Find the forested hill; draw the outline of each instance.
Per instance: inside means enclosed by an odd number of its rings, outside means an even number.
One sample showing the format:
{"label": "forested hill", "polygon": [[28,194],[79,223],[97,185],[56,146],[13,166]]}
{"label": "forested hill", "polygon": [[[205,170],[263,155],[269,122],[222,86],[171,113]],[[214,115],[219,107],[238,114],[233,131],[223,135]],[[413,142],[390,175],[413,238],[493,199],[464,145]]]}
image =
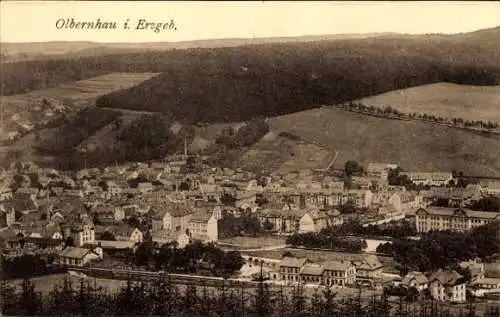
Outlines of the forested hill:
{"label": "forested hill", "polygon": [[459,84],[488,85],[500,85],[500,67],[492,61],[491,51],[478,49],[473,53],[465,52],[459,43],[446,43],[439,45],[429,42],[423,43],[414,40],[368,39],[359,40],[243,47],[185,52],[184,58],[166,67],[161,75],[130,89],[103,96],[97,101],[97,106],[156,111],[170,110],[176,117],[195,122],[222,122],[246,120],[258,116],[275,116],[308,109],[323,104],[334,104],[403,88],[437,82],[450,82]]}
{"label": "forested hill", "polygon": [[303,110],[320,105],[342,102],[397,89],[437,82],[479,85],[500,85],[499,52],[497,42],[483,41],[488,32],[499,33],[497,29],[483,31],[478,36],[470,35],[446,36],[442,35],[422,36],[390,35],[378,37],[297,43],[279,43],[220,48],[207,48],[146,52],[53,60],[34,61],[3,64],[1,68],[1,94],[6,95],[19,93],[112,72],[162,72],[159,76],[130,89],[113,93],[102,97],[97,101],[98,106],[158,111],[170,110],[175,116],[193,122],[213,122],[238,121],[256,117],[273,116]]}

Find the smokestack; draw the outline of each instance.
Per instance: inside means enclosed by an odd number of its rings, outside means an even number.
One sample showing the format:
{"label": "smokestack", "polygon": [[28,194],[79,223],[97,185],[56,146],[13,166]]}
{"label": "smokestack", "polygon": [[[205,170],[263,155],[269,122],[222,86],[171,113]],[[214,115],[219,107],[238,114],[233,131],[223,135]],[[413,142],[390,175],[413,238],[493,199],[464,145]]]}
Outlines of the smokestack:
{"label": "smokestack", "polygon": [[184,155],[187,156],[187,140],[185,136],[184,141]]}

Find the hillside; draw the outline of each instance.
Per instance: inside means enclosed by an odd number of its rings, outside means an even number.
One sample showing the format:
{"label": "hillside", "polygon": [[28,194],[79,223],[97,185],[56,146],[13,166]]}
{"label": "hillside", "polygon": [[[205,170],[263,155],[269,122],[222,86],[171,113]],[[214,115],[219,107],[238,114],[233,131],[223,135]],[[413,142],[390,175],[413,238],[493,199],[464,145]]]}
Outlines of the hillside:
{"label": "hillside", "polygon": [[357,100],[367,106],[372,106],[384,108],[388,106],[404,113],[418,113],[450,118],[462,118],[466,120],[479,120],[500,122],[500,86],[481,86],[459,85],[447,83],[438,83],[434,84],[426,85],[406,89],[393,91]]}
{"label": "hillside", "polygon": [[[413,36],[389,34],[364,38],[317,39],[307,43],[296,41],[262,44],[247,44],[234,47],[196,48],[169,50],[151,50],[128,53],[107,53],[103,55],[10,63],[4,63],[0,70],[2,95],[10,95],[53,86],[70,81],[80,80],[110,72],[162,72],[161,76],[146,83],[142,87],[103,98],[99,104],[114,107],[159,111],[169,106],[178,112],[187,105],[194,122],[209,113],[212,121],[233,121],[242,119],[252,114],[265,115],[281,114],[305,109],[319,102],[339,102],[356,99],[388,91],[441,81],[468,84],[494,85],[500,82],[500,70],[498,64],[498,52],[482,42],[469,39],[457,41],[450,40],[450,36]],[[221,104],[226,107],[227,118],[215,111]],[[146,91],[152,95],[144,105],[142,91]],[[298,103],[303,105],[285,109],[286,105]],[[224,96],[231,89],[233,97]],[[205,109],[200,116],[193,115]],[[275,107],[282,112],[276,114]]]}
{"label": "hillside", "polygon": [[325,42],[315,42],[307,45],[295,44],[279,44],[220,49],[190,53],[176,65],[168,65],[161,75],[131,89],[116,92],[99,98],[96,105],[109,108],[118,107],[140,110],[157,111],[170,110],[176,117],[195,122],[220,122],[243,121],[258,116],[275,116],[312,108],[322,104],[334,104],[399,89],[438,82],[479,85],[500,85],[500,67],[483,57],[492,56],[490,51],[478,49],[474,54],[465,53],[459,42],[446,42],[440,46],[432,41],[423,43],[417,40],[397,40],[378,38],[369,39]]}
{"label": "hillside", "polygon": [[333,108],[322,107],[317,109],[310,110],[274,118],[268,121],[272,131],[284,131],[313,140],[339,151],[336,163],[336,168],[341,168],[347,160],[357,160],[365,165],[370,162],[397,162],[406,170],[435,171],[450,171],[454,169],[462,171],[469,175],[500,176],[500,143],[498,138],[492,138],[455,129],[422,122],[413,122],[385,119],[361,115]]}

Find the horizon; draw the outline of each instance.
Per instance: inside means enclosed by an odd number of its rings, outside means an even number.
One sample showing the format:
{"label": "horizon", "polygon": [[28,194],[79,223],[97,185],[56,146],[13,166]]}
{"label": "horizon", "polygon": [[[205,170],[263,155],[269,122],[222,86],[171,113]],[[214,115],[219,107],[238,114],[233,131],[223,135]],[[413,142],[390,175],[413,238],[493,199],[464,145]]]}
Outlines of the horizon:
{"label": "horizon", "polygon": [[410,33],[388,32],[377,32],[355,33],[339,33],[300,35],[292,36],[279,36],[257,37],[238,37],[216,38],[207,38],[190,40],[168,41],[158,41],[136,42],[108,42],[71,40],[59,41],[61,40],[46,41],[18,42],[0,41],[3,44],[36,44],[59,43],[81,43],[104,44],[149,44],[154,43],[161,44],[168,43],[172,44],[179,43],[205,41],[230,40],[255,40],[264,39],[287,38],[296,38],[319,37],[342,36],[351,36],[368,35],[377,36],[390,35],[413,36],[429,36],[433,35],[444,36],[450,36],[473,33],[480,31],[492,30],[500,27],[500,23],[499,25],[486,28],[478,29],[466,32],[448,33]]}
{"label": "horizon", "polygon": [[[210,40],[284,38],[393,33],[404,35],[419,35],[436,34],[449,35],[467,33],[499,26],[500,3],[484,1],[478,2],[289,2],[191,2],[187,3],[175,2],[144,2],[132,4],[128,2],[86,2],[74,1],[68,2],[10,1],[0,3],[0,42],[16,44],[28,43],[71,42],[84,42],[114,44],[153,43],[173,43]],[[90,22],[98,20],[116,22],[118,27],[113,30],[95,30],[57,29],[55,26],[57,19],[72,19],[82,22]],[[176,31],[164,31],[156,33],[149,30],[135,30],[134,26],[139,19],[145,19],[152,22],[162,22],[175,21]],[[132,30],[124,30],[122,22],[131,19]],[[120,5],[120,10],[116,10],[116,4]]]}

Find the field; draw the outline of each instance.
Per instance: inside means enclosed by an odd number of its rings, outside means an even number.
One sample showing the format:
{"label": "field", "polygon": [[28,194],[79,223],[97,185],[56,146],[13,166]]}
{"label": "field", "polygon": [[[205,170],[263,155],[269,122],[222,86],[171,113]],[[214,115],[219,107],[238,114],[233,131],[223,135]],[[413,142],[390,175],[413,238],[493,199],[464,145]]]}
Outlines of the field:
{"label": "field", "polygon": [[324,107],[273,118],[268,121],[272,131],[285,131],[307,139],[312,140],[338,150],[338,158],[334,167],[342,168],[346,160],[356,160],[366,166],[369,162],[394,162],[400,164],[405,170],[414,171],[450,171],[454,169],[462,171],[467,175],[486,176],[500,176],[500,143],[498,138],[490,137],[428,123],[394,120],[372,117],[328,107]]}
{"label": "field", "polygon": [[4,105],[6,117],[18,112],[29,111],[35,103],[40,103],[41,99],[55,100],[70,106],[83,106],[92,105],[95,100],[99,97],[117,90],[129,88],[138,84],[157,75],[156,73],[112,73],[95,77],[84,80],[63,84],[53,88],[37,90],[22,94],[7,96],[1,96],[0,101]]}
{"label": "field", "polygon": [[[284,248],[277,250],[253,251],[242,251],[242,254],[260,257],[279,259],[281,259],[283,254],[288,251],[292,253],[294,256],[301,257],[305,257],[314,262],[322,262],[332,260],[358,260],[367,256],[367,254],[348,253],[340,252],[301,249],[291,248]],[[376,256],[384,266],[384,273],[390,273],[397,274],[399,273],[392,258],[387,256]]]}
{"label": "field", "polygon": [[268,247],[283,245],[285,245],[286,239],[281,237],[272,236],[262,237],[252,238],[254,237],[242,237],[240,236],[219,240],[219,243],[226,244],[243,249],[250,249]]}
{"label": "field", "polygon": [[243,154],[240,159],[240,163],[243,168],[248,168],[257,163],[261,164],[264,162],[266,169],[279,173],[286,174],[291,172],[295,172],[306,169],[307,170],[325,168],[332,158],[333,152],[302,140],[295,140],[281,135],[277,132],[270,132]]}
{"label": "field", "polygon": [[448,118],[462,118],[465,120],[479,120],[500,122],[500,86],[479,86],[459,85],[448,83],[438,83],[388,92],[359,100],[362,103],[368,106],[374,106],[384,108],[389,106],[405,113],[415,113],[428,114]]}

